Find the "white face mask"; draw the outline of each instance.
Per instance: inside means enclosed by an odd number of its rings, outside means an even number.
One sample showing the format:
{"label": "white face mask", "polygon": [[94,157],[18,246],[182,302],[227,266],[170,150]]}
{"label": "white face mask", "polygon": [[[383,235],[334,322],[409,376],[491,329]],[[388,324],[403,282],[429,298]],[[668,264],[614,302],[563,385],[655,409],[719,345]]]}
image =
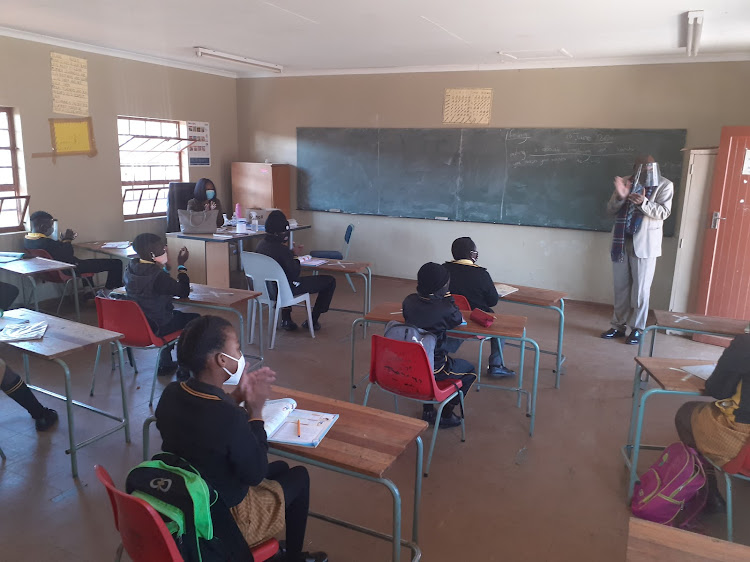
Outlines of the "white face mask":
{"label": "white face mask", "polygon": [[223,384],[228,385],[238,385],[245,368],[245,357],[241,354],[240,358],[235,358],[225,353],[219,352],[223,355],[237,362],[237,369],[234,373],[229,371],[226,367],[222,367],[225,372],[230,375],[230,378],[226,380]]}
{"label": "white face mask", "polygon": [[153,260],[157,263],[165,266],[168,260],[168,256],[166,252],[159,256],[153,256]]}

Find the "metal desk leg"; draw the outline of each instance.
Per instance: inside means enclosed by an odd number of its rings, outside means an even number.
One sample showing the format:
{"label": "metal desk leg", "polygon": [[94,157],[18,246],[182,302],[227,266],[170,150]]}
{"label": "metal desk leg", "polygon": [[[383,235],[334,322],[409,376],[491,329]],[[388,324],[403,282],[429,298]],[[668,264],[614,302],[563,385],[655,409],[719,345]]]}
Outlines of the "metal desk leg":
{"label": "metal desk leg", "polygon": [[78,288],[77,281],[76,272],[74,267],[70,268],[72,280],[73,288],[73,293],[77,320],[80,321],[80,310],[78,292]]}
{"label": "metal desk leg", "polygon": [[118,350],[119,362],[119,374],[121,394],[121,398],[123,411],[124,428],[127,444],[131,441],[130,435],[129,416],[123,371],[124,362],[123,349],[122,345],[119,340],[115,340],[115,343]]}
{"label": "metal desk leg", "polygon": [[421,495],[421,490],[423,474],[423,443],[420,435],[416,440],[416,469],[414,495],[413,517],[412,536],[412,541],[414,544],[418,544],[419,523],[419,518]]}
{"label": "metal desk leg", "polygon": [[365,322],[364,318],[359,318],[354,321],[352,325],[350,341],[351,341],[351,359],[350,382],[350,394],[349,401],[353,403],[354,401],[354,389],[356,388],[355,381],[355,340],[356,342],[355,334],[357,326],[360,323],[364,324]]}
{"label": "metal desk leg", "polygon": [[560,379],[563,360],[563,348],[564,326],[565,319],[564,310],[564,299],[560,299],[560,308],[552,307],[557,311],[559,315],[558,338],[556,362],[556,379],[555,386],[558,390],[560,387]]}
{"label": "metal desk leg", "polygon": [[520,408],[521,402],[521,394],[520,390],[523,389],[524,364],[525,360],[526,338],[526,327],[523,330],[521,341],[519,342],[520,346],[519,372],[518,377],[518,385],[519,391],[517,394],[517,407]]}
{"label": "metal desk leg", "polygon": [[25,381],[28,385],[30,382],[30,374],[29,359],[28,354],[24,353],[23,356],[23,362],[25,378]]}
{"label": "metal desk leg", "polygon": [[66,412],[68,424],[69,451],[65,451],[71,455],[71,467],[73,479],[78,477],[77,452],[74,435],[74,427],[73,404],[70,375],[70,371],[66,363],[60,359],[54,359],[62,368],[64,373],[65,391]]}
{"label": "metal desk leg", "polygon": [[28,278],[32,286],[32,291],[34,299],[34,303],[35,311],[39,311],[38,301],[38,297],[36,281],[32,275],[26,275],[28,276],[23,276],[24,278]]}
{"label": "metal desk leg", "polygon": [[530,416],[530,427],[529,432],[530,436],[533,436],[535,425],[537,398],[538,382],[540,353],[540,349],[536,341],[531,339],[528,339],[522,342],[525,349],[526,343],[527,342],[531,344],[535,351],[534,369],[531,395],[527,398],[527,402],[531,407],[531,411],[526,414]]}

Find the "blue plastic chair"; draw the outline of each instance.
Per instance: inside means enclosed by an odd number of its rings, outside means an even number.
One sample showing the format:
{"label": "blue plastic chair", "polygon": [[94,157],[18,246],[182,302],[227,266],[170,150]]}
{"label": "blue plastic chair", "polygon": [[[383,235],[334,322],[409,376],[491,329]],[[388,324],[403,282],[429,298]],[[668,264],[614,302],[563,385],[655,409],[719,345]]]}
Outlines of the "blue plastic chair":
{"label": "blue plastic chair", "polygon": [[[318,258],[336,260],[343,260],[348,259],[351,239],[354,228],[354,224],[349,224],[345,232],[344,241],[344,246],[342,247],[342,251],[311,251],[310,256]],[[350,275],[346,273],[346,278],[353,292],[357,292]]]}

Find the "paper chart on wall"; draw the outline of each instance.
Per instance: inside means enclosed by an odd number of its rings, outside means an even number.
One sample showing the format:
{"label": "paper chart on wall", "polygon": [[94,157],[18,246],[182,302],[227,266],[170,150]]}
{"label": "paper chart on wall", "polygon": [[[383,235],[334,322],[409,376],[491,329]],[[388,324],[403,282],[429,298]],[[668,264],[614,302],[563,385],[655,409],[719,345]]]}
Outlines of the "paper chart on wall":
{"label": "paper chart on wall", "polygon": [[53,108],[54,113],[66,114],[80,116],[89,116],[87,69],[87,59],[51,52],[50,56]]}
{"label": "paper chart on wall", "polygon": [[188,135],[188,139],[195,142],[188,147],[189,166],[200,166],[205,167],[210,166],[210,145],[209,122],[201,122],[187,121]]}
{"label": "paper chart on wall", "polygon": [[490,121],[492,104],[493,92],[492,88],[462,88],[458,89],[445,89],[443,123],[478,124],[488,125]]}

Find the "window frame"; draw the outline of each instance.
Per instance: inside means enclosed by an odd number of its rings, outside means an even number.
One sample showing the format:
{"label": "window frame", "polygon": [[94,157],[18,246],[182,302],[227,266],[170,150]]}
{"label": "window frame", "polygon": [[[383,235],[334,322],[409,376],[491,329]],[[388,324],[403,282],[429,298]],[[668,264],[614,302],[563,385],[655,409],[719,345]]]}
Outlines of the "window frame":
{"label": "window frame", "polygon": [[128,194],[135,192],[140,192],[136,209],[140,208],[141,202],[146,191],[157,191],[154,200],[154,207],[158,201],[160,192],[168,189],[168,184],[172,182],[184,182],[186,174],[185,166],[186,160],[185,149],[189,144],[177,151],[166,150],[162,151],[155,151],[154,153],[176,152],[178,156],[179,178],[164,180],[142,180],[122,181],[122,172],[123,166],[121,156],[121,148],[131,142],[133,138],[144,139],[158,139],[180,141],[189,141],[179,136],[185,127],[184,122],[178,120],[118,115],[117,120],[167,123],[177,126],[177,136],[175,137],[129,134],[132,138],[121,145],[119,141],[120,133],[118,124],[118,157],[120,157],[120,166],[121,188],[124,220],[133,220],[166,217],[166,212],[160,212],[125,214],[125,205],[127,198]]}
{"label": "window frame", "polygon": [[[16,132],[14,114],[14,108],[0,105],[0,112],[6,115],[8,125],[9,143],[8,147],[11,157],[11,168],[13,180],[13,184],[3,184],[0,187],[0,212],[6,200],[17,200],[18,224],[14,226],[0,227],[0,233],[19,232],[25,231],[24,219],[28,208],[30,196],[21,194],[20,173],[18,162],[18,146],[16,140]],[[13,189],[1,189],[7,186]]]}

